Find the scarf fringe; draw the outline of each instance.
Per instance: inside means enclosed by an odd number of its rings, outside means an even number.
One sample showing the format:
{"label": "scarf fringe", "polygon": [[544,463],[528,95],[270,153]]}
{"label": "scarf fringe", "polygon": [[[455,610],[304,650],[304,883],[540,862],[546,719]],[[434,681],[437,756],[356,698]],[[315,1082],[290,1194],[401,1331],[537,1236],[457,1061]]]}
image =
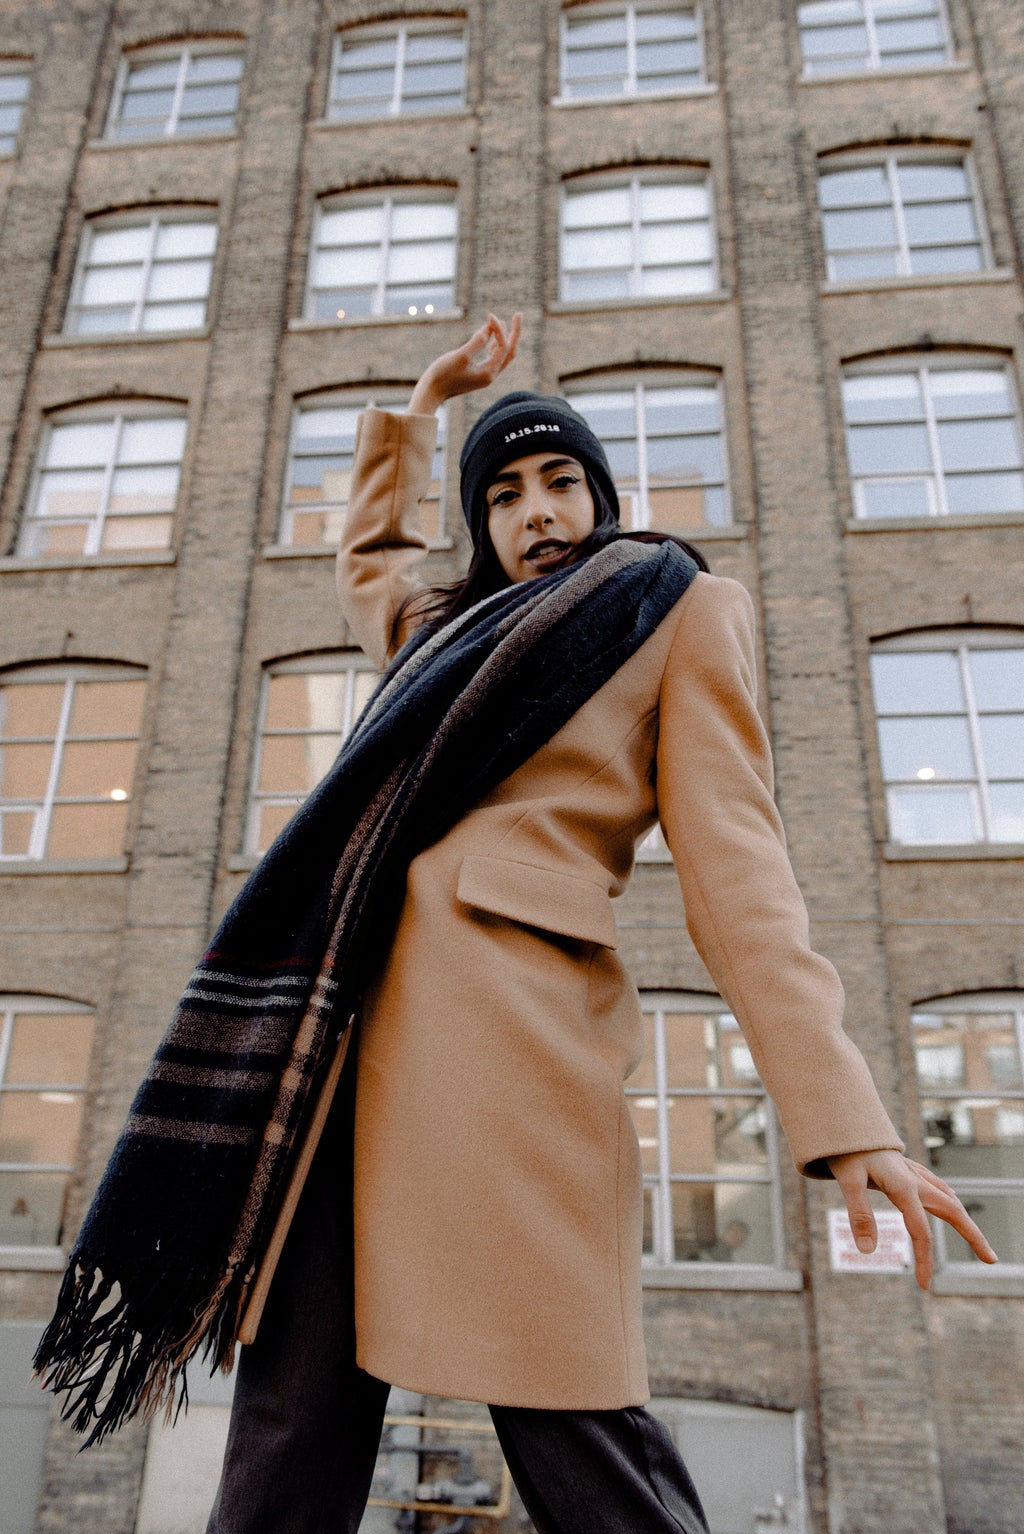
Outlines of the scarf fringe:
{"label": "scarf fringe", "polygon": [[[208,1273],[173,1270],[165,1262],[147,1287],[143,1274],[124,1275],[131,1298],[126,1300],[121,1284],[80,1253],[69,1265],[62,1280],[56,1312],[42,1336],[33,1363],[43,1386],[65,1396],[60,1415],[79,1433],[88,1433],[83,1449],[101,1441],[137,1414],[142,1422],[152,1419],[162,1407],[169,1425],[189,1403],[185,1367],[204,1342],[203,1359],[229,1373],[233,1363],[236,1322],[245,1293],[236,1270],[228,1269],[211,1291]],[[204,1303],[192,1310],[192,1323],[185,1333],[153,1321],[153,1316],[181,1317],[181,1290],[206,1297]]]}

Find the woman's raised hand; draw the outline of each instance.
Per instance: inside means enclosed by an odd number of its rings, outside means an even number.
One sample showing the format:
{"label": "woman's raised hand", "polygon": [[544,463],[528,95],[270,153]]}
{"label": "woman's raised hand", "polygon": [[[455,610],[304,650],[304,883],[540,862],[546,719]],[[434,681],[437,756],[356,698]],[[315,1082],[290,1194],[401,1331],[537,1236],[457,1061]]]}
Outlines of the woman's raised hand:
{"label": "woman's raised hand", "polygon": [[872,1252],[877,1242],[877,1227],[867,1193],[870,1188],[883,1192],[901,1213],[913,1245],[916,1279],[921,1288],[928,1289],[932,1270],[932,1240],[928,1213],[943,1219],[959,1233],[983,1262],[994,1263],[998,1257],[951,1187],[928,1168],[890,1149],[828,1157],[828,1163],[847,1203],[851,1227],[859,1250]]}
{"label": "woman's raised hand", "polygon": [[414,390],[408,408],[411,413],[431,414],[450,397],[487,387],[515,357],[522,325],[522,314],[516,312],[508,326],[494,314],[489,314],[486,322],[460,347],[439,356],[425,369]]}

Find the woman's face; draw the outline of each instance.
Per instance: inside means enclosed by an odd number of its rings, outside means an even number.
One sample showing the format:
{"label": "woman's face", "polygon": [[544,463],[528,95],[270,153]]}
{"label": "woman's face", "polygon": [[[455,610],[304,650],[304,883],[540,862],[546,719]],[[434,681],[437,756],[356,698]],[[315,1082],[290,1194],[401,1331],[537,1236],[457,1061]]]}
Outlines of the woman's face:
{"label": "woman's face", "polygon": [[489,536],[503,571],[513,583],[529,580],[559,567],[575,547],[594,531],[595,507],[582,464],[577,459],[548,451],[524,456],[505,465],[486,490]]}

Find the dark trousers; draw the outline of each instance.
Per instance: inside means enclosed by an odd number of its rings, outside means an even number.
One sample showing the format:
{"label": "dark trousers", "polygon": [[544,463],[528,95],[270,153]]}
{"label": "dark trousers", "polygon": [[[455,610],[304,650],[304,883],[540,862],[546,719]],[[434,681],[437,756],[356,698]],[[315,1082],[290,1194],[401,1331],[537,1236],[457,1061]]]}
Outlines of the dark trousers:
{"label": "dark trousers", "polygon": [[[356,1534],[368,1496],[390,1387],[356,1366],[353,1322],[350,1179],[337,1173],[348,1162],[344,1137],[351,1135],[353,1081],[345,1079],[293,1222],[255,1343],[242,1349],[222,1478],[206,1534]],[[707,1534],[707,1526],[695,1488],[667,1430],[643,1408],[602,1411],[561,1411],[490,1406],[492,1419],[511,1474],[539,1534]]]}

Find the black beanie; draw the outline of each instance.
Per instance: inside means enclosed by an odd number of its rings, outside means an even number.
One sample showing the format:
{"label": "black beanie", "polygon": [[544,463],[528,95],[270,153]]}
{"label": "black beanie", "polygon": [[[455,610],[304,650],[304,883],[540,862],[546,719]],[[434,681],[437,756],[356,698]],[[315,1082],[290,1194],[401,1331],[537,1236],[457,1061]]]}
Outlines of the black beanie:
{"label": "black beanie", "polygon": [[580,460],[600,487],[618,519],[619,501],[604,448],[583,417],[562,398],[521,391],[507,394],[488,407],[476,421],[467,436],[460,457],[462,507],[475,545],[486,522],[485,492],[498,471],[511,460],[550,449]]}

